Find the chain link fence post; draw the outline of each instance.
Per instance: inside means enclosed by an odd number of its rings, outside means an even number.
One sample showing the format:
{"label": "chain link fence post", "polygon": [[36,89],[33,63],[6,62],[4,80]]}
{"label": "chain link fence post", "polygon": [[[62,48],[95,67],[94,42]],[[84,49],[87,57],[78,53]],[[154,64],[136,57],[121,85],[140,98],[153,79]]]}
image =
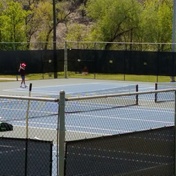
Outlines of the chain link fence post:
{"label": "chain link fence post", "polygon": [[59,154],[59,163],[58,167],[59,173],[58,171],[59,175],[57,176],[64,176],[64,170],[65,154],[65,92],[63,91],[60,92],[59,107],[59,111],[58,115],[59,113],[58,120],[58,136],[59,142],[58,140],[59,148],[59,152],[58,150]]}

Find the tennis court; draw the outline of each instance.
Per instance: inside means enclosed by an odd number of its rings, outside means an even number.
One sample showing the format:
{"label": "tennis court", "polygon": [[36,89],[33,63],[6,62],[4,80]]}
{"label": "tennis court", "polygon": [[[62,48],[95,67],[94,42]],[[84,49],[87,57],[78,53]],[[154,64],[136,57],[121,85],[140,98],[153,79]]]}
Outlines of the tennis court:
{"label": "tennis court", "polygon": [[[106,101],[103,105],[98,102],[91,102],[88,106],[86,102],[81,102],[77,101],[75,102],[66,102],[66,129],[67,131],[98,134],[100,135],[121,133],[130,131],[143,130],[150,128],[154,128],[158,127],[163,126],[173,125],[174,119],[173,110],[168,108],[163,108],[161,115],[157,116],[158,112],[158,108],[153,107],[149,106],[128,106],[128,101],[126,106],[120,108],[111,105],[108,109],[104,109],[102,106],[108,107]],[[66,81],[58,80],[58,85],[52,80],[55,85],[48,86],[46,81],[41,82],[41,86],[39,86],[39,83],[33,83],[32,96],[53,97],[59,97],[59,91],[64,90],[66,94],[66,97],[77,96],[81,96],[105,94],[110,94],[114,92],[119,93],[128,93],[136,91],[136,83],[121,82],[115,81],[102,81],[94,80],[87,82],[83,80],[82,84],[80,79],[77,84],[75,80],[68,80]],[[57,129],[57,104],[49,102],[40,102],[38,106],[35,102],[31,102],[30,108],[29,119],[29,125],[32,127],[45,129],[46,128]],[[1,118],[7,121],[11,121],[15,126],[25,126],[25,116],[27,104],[27,101],[17,100],[11,101],[1,99],[0,103],[1,105],[0,113]],[[4,89],[1,91],[3,92],[15,95],[28,95],[28,89],[23,89],[14,86],[14,88]],[[154,90],[154,84],[150,83],[138,83],[138,91]],[[141,95],[138,100],[145,101],[145,103],[149,103],[154,101],[154,95]],[[117,112],[117,108],[118,108],[118,115]]]}
{"label": "tennis court", "polygon": [[[66,142],[67,141],[119,134],[137,131],[141,131],[174,125],[174,103],[171,101],[163,103],[155,103],[155,94],[143,94],[138,97],[139,104],[136,103],[136,96],[123,96],[123,98],[114,98],[114,97],[89,100],[79,100],[79,97],[85,96],[84,97],[101,95],[118,93],[130,93],[138,91],[151,91],[155,90],[155,84],[151,83],[142,83],[114,81],[89,80],[81,79],[58,79],[54,80],[32,81],[33,88],[32,89],[31,96],[37,97],[54,98],[59,98],[59,91],[64,90],[66,94],[65,111]],[[42,102],[30,101],[29,120],[28,119],[29,126],[29,138],[44,139],[54,141],[53,160],[53,167],[56,168],[57,156],[56,145],[58,118],[58,103],[40,101]],[[10,132],[2,132],[0,136],[21,137],[25,137],[26,117],[26,108],[28,105],[28,101],[24,100],[10,100],[1,98],[0,103],[0,117],[14,125],[14,131]],[[19,88],[19,82],[11,82],[2,84],[0,92],[3,94],[8,95],[28,96],[29,92],[28,88],[26,89]],[[52,174],[56,176],[56,171],[54,168]],[[73,98],[78,96],[78,99],[69,101]]]}
{"label": "tennis court", "polygon": [[[133,106],[121,108],[118,109],[118,117],[115,108],[109,108],[108,111],[104,110],[103,115],[98,107],[99,103],[93,103],[87,107],[86,103],[81,102],[80,105],[77,101],[67,104],[66,105],[66,112],[69,107],[72,107],[71,111],[74,113],[67,113],[66,126],[68,131],[75,131],[88,133],[111,134],[116,134],[120,132],[125,132],[131,130],[139,130],[140,126],[138,123],[145,122],[145,128],[151,128],[156,127],[162,125],[171,125],[173,122],[173,114],[168,110],[163,110],[162,118],[156,119],[157,109],[151,108],[153,109],[137,106]],[[120,82],[120,83],[112,81],[113,82],[97,81],[98,80],[87,83],[73,83],[61,85],[47,86],[35,86],[35,83],[33,83],[32,96],[36,96],[49,97],[59,98],[59,91],[64,90],[66,94],[66,97],[75,96],[80,96],[104,94],[117,93],[134,92],[136,84],[132,83]],[[31,113],[28,117],[32,117],[29,122],[31,127],[47,128],[51,128],[56,129],[57,121],[57,104],[41,102],[36,111],[36,102],[31,102]],[[1,99],[1,107],[0,113],[1,118],[11,122],[16,126],[25,126],[25,115],[26,111],[27,101],[18,100],[14,102],[11,100],[5,100]],[[14,95],[23,94],[28,95],[28,89],[22,89],[18,87],[15,87],[10,89],[2,89],[3,92],[10,93]],[[139,84],[139,91],[154,90],[154,84]],[[106,125],[110,118],[112,122],[111,130]],[[85,112],[78,116],[76,112],[81,110],[87,108]],[[96,117],[97,124],[91,124],[91,120],[87,120]],[[137,110],[140,112],[142,118],[138,118],[136,114]],[[139,98],[144,100],[146,99],[145,94]],[[108,104],[104,103],[104,109],[108,108]],[[96,107],[100,111],[90,111]],[[129,112],[130,110],[131,118],[128,117],[127,108]],[[147,97],[152,101],[154,98],[152,94],[151,97]],[[86,126],[84,125],[85,123],[84,119],[87,119]],[[170,117],[165,120],[165,116]],[[124,127],[128,125],[128,130]],[[79,123],[79,126],[75,125]],[[41,111],[43,113],[41,116]],[[111,114],[111,117],[108,115]]]}

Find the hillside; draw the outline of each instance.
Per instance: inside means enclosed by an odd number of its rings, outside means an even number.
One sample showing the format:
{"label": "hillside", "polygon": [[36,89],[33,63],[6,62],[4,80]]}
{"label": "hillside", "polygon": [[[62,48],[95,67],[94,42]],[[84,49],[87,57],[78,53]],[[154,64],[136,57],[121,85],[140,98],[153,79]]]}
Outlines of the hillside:
{"label": "hillside", "polygon": [[78,3],[72,4],[72,8],[68,9],[70,8],[67,9],[68,13],[68,16],[66,21],[61,21],[57,26],[57,42],[60,43],[64,43],[65,40],[69,40],[66,36],[70,31],[77,30],[81,25],[81,28],[85,28],[87,33],[88,32],[90,31],[91,24],[92,26],[92,21],[87,17],[84,9],[83,9],[85,5],[85,1],[83,0],[82,1],[80,0],[80,2]]}

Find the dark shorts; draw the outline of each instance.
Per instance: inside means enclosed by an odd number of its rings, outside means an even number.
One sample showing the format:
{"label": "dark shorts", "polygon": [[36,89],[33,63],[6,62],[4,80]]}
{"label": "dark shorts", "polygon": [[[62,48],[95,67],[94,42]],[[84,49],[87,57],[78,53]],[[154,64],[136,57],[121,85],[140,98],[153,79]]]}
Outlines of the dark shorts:
{"label": "dark shorts", "polygon": [[21,75],[21,79],[24,80],[25,80],[25,75]]}

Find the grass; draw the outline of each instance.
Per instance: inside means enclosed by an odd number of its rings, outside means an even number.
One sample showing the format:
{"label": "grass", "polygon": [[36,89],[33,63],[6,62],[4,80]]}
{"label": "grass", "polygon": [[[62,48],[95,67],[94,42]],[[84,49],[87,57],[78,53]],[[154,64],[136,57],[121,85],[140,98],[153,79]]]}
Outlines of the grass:
{"label": "grass", "polygon": [[[162,76],[144,75],[132,75],[114,74],[87,74],[87,75],[75,73],[73,72],[68,72],[68,78],[76,78],[93,79],[97,79],[110,80],[127,81],[131,81],[148,82],[170,82],[170,80],[171,80],[169,76]],[[26,77],[27,80],[37,80],[48,79],[52,79],[54,78],[53,73],[46,73],[44,74],[28,74]],[[0,75],[0,81],[15,81],[18,79],[20,79],[20,76],[14,75]],[[58,78],[65,78],[64,72],[59,72],[58,74]]]}
{"label": "grass", "polygon": [[130,75],[114,74],[92,74],[84,75],[80,74],[68,73],[68,77],[71,78],[80,78],[95,79],[93,78],[98,79],[112,80],[127,81],[131,81],[148,82],[170,82],[170,80],[171,80],[169,76],[161,76],[145,75]]}

